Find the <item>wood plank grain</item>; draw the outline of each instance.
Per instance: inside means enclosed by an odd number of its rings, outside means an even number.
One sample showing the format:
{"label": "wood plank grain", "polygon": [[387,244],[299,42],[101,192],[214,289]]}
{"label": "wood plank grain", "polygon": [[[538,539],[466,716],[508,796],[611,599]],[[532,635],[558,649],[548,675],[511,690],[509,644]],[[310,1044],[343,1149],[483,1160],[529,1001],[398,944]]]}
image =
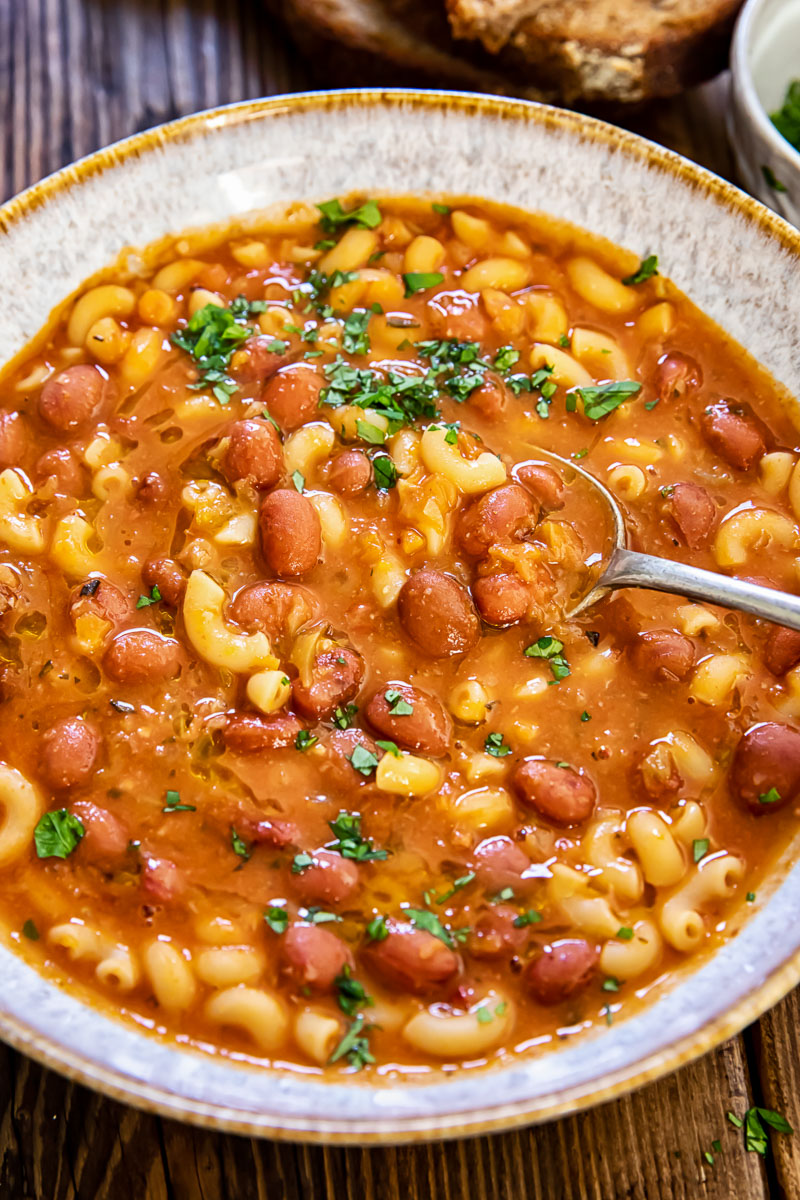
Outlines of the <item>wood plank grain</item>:
{"label": "wood plank grain", "polygon": [[753,1055],[758,1074],[757,1103],[783,1114],[796,1132],[794,1137],[777,1134],[770,1134],[770,1161],[774,1166],[776,1194],[789,1200],[800,1197],[800,990],[795,990],[778,1005],[766,1014],[752,1030]]}

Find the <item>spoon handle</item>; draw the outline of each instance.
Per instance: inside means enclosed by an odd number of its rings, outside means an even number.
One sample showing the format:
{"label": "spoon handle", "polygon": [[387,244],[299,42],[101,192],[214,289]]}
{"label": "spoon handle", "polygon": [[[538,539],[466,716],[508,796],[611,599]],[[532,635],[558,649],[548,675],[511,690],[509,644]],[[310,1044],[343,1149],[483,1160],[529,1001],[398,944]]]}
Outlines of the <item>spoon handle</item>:
{"label": "spoon handle", "polygon": [[769,621],[800,631],[800,597],[691,566],[675,561],[624,549],[615,549],[598,584],[598,588],[638,587],[673,593],[694,599],[744,611]]}

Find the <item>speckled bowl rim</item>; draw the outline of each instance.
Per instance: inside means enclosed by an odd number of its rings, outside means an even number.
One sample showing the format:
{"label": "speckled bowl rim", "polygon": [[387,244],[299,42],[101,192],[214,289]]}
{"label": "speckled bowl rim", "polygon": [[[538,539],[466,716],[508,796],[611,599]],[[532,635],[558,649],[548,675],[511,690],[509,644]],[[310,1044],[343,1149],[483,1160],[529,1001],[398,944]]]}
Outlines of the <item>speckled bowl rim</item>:
{"label": "speckled bowl rim", "polygon": [[[745,990],[738,1002],[727,1007],[717,999],[715,1015],[693,1030],[694,1014],[676,1023],[687,1027],[672,1041],[651,1052],[638,1052],[614,1070],[603,1069],[603,1036],[590,1035],[598,1064],[592,1075],[574,1086],[562,1080],[549,1091],[525,1097],[526,1058],[516,1066],[472,1074],[457,1072],[444,1081],[406,1089],[408,1095],[442,1097],[441,1107],[433,1112],[420,1100],[404,1113],[382,1114],[381,1098],[398,1090],[382,1084],[342,1088],[309,1078],[297,1085],[308,1090],[308,1111],[299,1117],[281,1108],[281,1072],[274,1072],[275,1099],[264,1112],[184,1095],[171,1081],[132,1077],[87,1052],[77,1053],[66,1038],[59,1039],[8,1011],[0,982],[0,1038],[48,1067],[113,1098],[159,1114],[227,1132],[300,1141],[351,1144],[415,1142],[501,1130],[566,1114],[620,1096],[632,1088],[655,1080],[720,1044],[777,1002],[800,981],[800,894],[787,902],[787,950],[773,970]],[[302,110],[324,112],[360,106],[411,107],[428,111],[455,110],[472,115],[537,123],[607,147],[661,171],[686,188],[706,193],[736,216],[750,223],[800,265],[800,232],[740,190],[676,154],[632,134],[586,116],[533,103],[465,93],[387,89],[355,89],[337,92],[306,93],[246,102],[195,114],[131,137],[84,158],[27,189],[0,208],[0,232],[6,232],[61,193],[68,192],[100,172],[110,171],[156,148],[191,140],[212,126],[228,128],[250,121]],[[351,1093],[357,1089],[374,1107],[374,1114],[356,1119],[337,1109],[320,1114],[313,1107],[327,1096]],[[763,923],[759,912],[720,954],[746,937],[753,953]],[[146,1060],[161,1043],[146,1034],[135,1034]],[[241,1090],[246,1091],[247,1069],[231,1063],[230,1071],[241,1072]],[[551,1062],[566,1060],[568,1048],[553,1052]],[[197,1058],[195,1051],[176,1050],[181,1059]],[[475,1100],[455,1102],[460,1090]],[[619,1023],[619,1030],[630,1026],[638,1017]],[[514,1100],[508,1102],[509,1081],[513,1081]]]}

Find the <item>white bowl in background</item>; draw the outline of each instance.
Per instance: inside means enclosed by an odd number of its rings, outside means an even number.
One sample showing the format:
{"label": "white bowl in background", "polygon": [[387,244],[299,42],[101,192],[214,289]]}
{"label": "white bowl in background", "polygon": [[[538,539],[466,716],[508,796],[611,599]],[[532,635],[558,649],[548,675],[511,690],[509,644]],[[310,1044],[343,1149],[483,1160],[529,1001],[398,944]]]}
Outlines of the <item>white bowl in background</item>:
{"label": "white bowl in background", "polygon": [[781,108],[790,81],[800,78],[800,0],[748,0],[739,17],[734,35],[731,54],[732,85],[728,127],[730,139],[741,181],[749,191],[800,228],[800,153],[777,131],[768,114]]}

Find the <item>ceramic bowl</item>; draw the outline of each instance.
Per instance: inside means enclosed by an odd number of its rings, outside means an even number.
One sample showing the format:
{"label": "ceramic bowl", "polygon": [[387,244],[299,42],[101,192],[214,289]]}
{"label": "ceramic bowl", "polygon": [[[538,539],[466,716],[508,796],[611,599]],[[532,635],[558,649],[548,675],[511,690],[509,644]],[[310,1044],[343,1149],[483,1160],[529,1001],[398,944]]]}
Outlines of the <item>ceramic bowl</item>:
{"label": "ceramic bowl", "polygon": [[800,227],[800,153],[775,128],[768,114],[781,108],[790,81],[800,78],[800,0],[747,0],[738,20],[731,49],[731,103],[728,116],[729,134],[741,181],[748,190],[796,225]]}
{"label": "ceramic bowl", "polygon": [[[795,394],[800,394],[800,233],[760,204],[700,168],[633,135],[579,115],[522,102],[448,93],[360,91],[275,98],[197,115],[123,141],[47,179],[0,209],[0,274],[15,301],[0,306],[0,360],[9,359],[44,322],[52,306],[128,246],[143,246],[166,234],[296,198],[320,199],[358,189],[380,193],[434,191],[479,196],[557,215],[639,253],[658,252],[663,271]],[[424,1075],[415,1082],[385,1084],[259,1067],[165,1042],[82,1004],[75,994],[36,973],[8,948],[0,945],[0,1036],[48,1065],[126,1101],[173,1116],[235,1131],[299,1139],[360,1142],[415,1140],[495,1129],[551,1117],[619,1094],[676,1067],[738,1031],[800,980],[800,866],[793,866],[799,845],[790,848],[740,933],[712,957],[677,977],[657,1001],[637,1015],[547,1051],[518,1057],[510,1066]]]}

